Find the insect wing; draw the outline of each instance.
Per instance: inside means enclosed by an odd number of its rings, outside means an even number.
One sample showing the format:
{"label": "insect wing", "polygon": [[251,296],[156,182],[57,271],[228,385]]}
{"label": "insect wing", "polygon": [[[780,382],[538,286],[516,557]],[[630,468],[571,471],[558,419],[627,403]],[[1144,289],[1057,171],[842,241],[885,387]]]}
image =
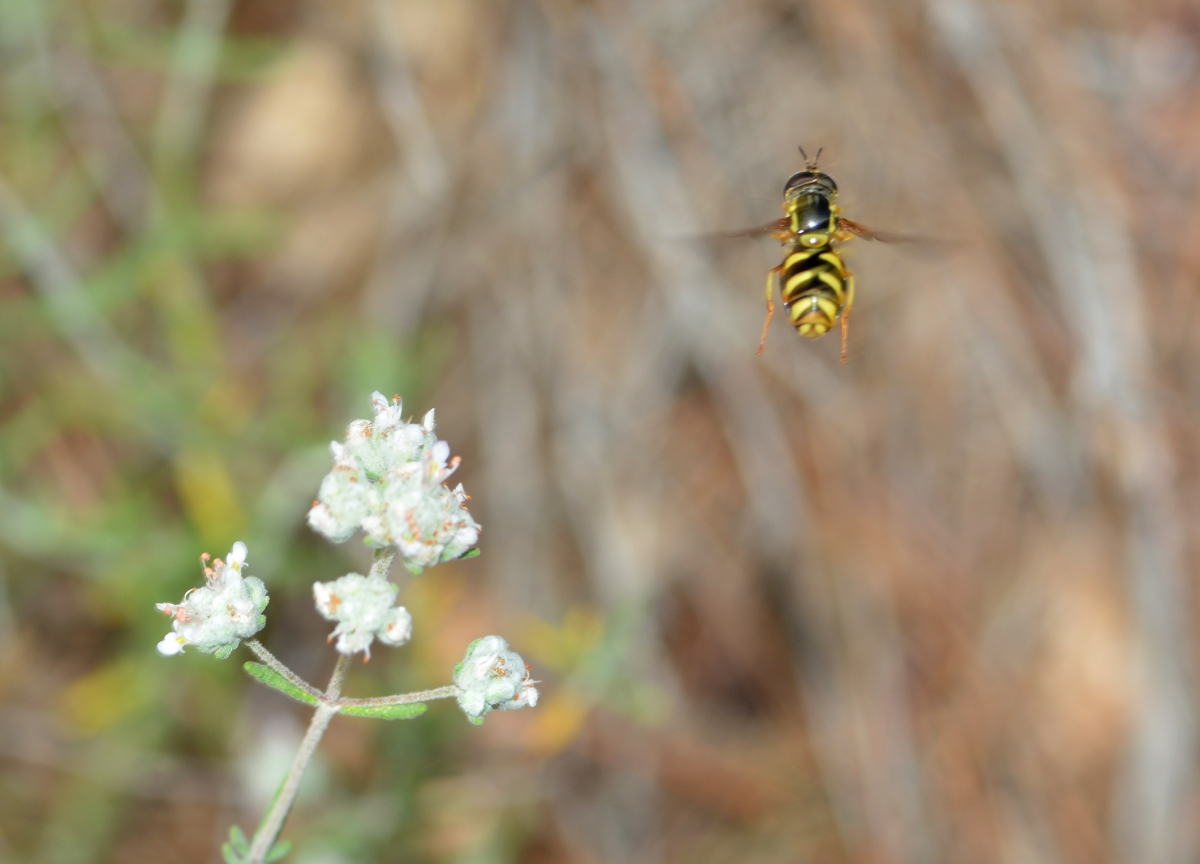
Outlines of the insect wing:
{"label": "insect wing", "polygon": [[867,240],[893,244],[917,244],[930,247],[946,247],[954,245],[952,241],[943,240],[922,236],[878,231],[843,217],[838,217],[837,222],[839,231]]}
{"label": "insect wing", "polygon": [[729,238],[757,238],[769,235],[775,235],[783,233],[790,234],[789,221],[786,217],[765,224],[747,229],[728,232],[719,232],[709,236]]}

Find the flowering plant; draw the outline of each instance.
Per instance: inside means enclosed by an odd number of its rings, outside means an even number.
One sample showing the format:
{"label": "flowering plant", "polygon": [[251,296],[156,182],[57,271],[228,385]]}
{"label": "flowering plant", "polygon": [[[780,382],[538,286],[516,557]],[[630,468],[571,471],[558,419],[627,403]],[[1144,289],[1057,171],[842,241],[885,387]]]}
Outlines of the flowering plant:
{"label": "flowering plant", "polygon": [[458,468],[459,458],[450,459],[449,444],[434,437],[434,410],[428,411],[420,425],[403,422],[399,398],[391,404],[378,391],[372,395],[374,421],[356,420],[349,425],[345,443],[331,443],[334,467],[321,483],[319,496],[308,515],[309,526],[338,544],[362,529],[365,542],[376,548],[395,548],[404,564],[415,573],[441,562],[473,554],[480,528],[465,507],[466,495],[461,484],[451,491],[444,482]]}
{"label": "flowering plant", "polygon": [[313,583],[316,611],[336,625],[329,638],[341,656],[324,692],[300,678],[253,637],[265,626],[268,595],[263,581],[245,574],[249,549],[239,540],[224,560],[200,556],[206,585],[189,590],[179,604],[159,603],[156,608],[172,619],[172,629],[157,646],[160,654],[173,657],[191,647],[224,660],[243,640],[262,663],[245,663],[246,671],[262,683],[316,709],[285,782],[250,840],[236,825],[222,849],[227,864],[261,864],[281,859],[291,847],[277,840],[300,785],[301,778],[329,722],[338,713],[392,720],[412,718],[425,712],[429,700],[455,697],[470,721],[478,725],[492,709],[509,710],[537,704],[537,690],[526,665],[499,635],[474,640],[453,673],[453,684],[433,690],[366,699],[341,698],[341,688],[352,656],[361,652],[367,662],[374,642],[396,647],[408,641],[414,628],[411,614],[395,603],[400,588],[387,577],[396,557],[414,574],[445,561],[474,556],[480,528],[465,506],[468,497],[460,484],[451,490],[445,482],[459,465],[459,457],[450,458],[449,445],[434,436],[434,411],[428,411],[420,425],[403,421],[399,397],[390,402],[377,391],[372,397],[375,419],[353,421],[344,441],[330,444],[335,464],[323,480],[307,519],[311,528],[339,544],[362,530],[365,542],[377,551],[369,574],[349,573],[329,582]]}
{"label": "flowering plant", "polygon": [[256,577],[241,577],[248,549],[241,541],[235,543],[226,560],[217,559],[211,560],[207,553],[200,556],[207,585],[187,591],[181,604],[156,603],[158,609],[174,619],[172,632],[167,634],[158,645],[159,652],[167,657],[181,652],[187,644],[193,645],[204,653],[213,653],[220,659],[225,659],[238,645],[241,640],[248,639],[262,629],[266,620],[262,613],[269,600],[264,583]]}

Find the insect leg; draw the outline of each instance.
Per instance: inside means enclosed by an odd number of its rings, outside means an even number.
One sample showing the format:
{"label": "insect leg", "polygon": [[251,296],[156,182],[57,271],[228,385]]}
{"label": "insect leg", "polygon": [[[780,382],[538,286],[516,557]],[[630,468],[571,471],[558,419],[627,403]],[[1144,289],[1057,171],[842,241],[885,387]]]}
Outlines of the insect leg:
{"label": "insect leg", "polygon": [[841,312],[841,363],[847,363],[848,322],[855,295],[855,280],[853,274],[848,273],[845,278],[846,288],[846,299]]}
{"label": "insect leg", "polygon": [[768,327],[774,313],[773,294],[773,283],[775,274],[784,269],[782,264],[768,271],[766,282],[766,290],[765,295],[767,311],[760,339],[760,343],[756,354],[761,355],[765,348],[765,342],[767,337]]}

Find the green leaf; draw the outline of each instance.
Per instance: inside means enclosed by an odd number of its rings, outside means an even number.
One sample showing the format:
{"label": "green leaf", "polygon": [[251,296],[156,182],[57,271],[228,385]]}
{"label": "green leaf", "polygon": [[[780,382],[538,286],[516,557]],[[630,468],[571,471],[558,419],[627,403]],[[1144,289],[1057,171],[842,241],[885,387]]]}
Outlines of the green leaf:
{"label": "green leaf", "polygon": [[422,714],[427,710],[427,705],[423,703],[404,703],[375,706],[346,706],[339,709],[342,714],[388,720],[407,719],[413,718]]}
{"label": "green leaf", "polygon": [[248,662],[243,665],[246,672],[267,686],[277,690],[298,701],[314,706],[318,705],[318,699],[290,682],[281,675],[263,664]]}
{"label": "green leaf", "polygon": [[478,556],[480,554],[481,550],[477,548],[474,548],[461,555],[458,560],[464,560]]}
{"label": "green leaf", "polygon": [[288,841],[279,841],[273,845],[264,858],[264,864],[270,864],[283,858],[291,850],[291,843]]}
{"label": "green leaf", "polygon": [[222,844],[221,849],[224,861],[228,864],[245,864],[245,860],[242,854],[234,850],[233,846],[229,842]]}
{"label": "green leaf", "polygon": [[249,842],[239,825],[233,825],[230,829],[229,833],[230,843],[234,851],[244,855],[249,852]]}

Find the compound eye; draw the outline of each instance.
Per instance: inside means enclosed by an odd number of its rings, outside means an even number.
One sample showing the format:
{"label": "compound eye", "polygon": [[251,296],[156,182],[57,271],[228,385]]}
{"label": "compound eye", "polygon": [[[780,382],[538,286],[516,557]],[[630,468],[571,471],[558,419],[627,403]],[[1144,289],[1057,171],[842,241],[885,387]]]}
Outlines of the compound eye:
{"label": "compound eye", "polygon": [[802,171],[794,174],[790,177],[785,185],[784,192],[785,194],[792,189],[802,184],[804,180],[809,180],[816,176],[812,171]]}

